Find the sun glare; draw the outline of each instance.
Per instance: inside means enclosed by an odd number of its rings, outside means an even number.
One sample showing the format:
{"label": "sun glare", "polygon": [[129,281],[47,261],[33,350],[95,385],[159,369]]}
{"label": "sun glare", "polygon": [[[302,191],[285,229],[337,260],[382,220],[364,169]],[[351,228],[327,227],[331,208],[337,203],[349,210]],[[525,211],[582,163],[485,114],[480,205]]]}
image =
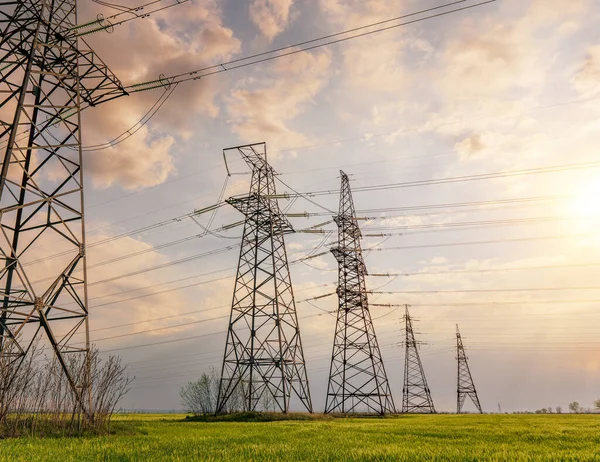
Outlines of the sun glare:
{"label": "sun glare", "polygon": [[569,203],[569,213],[577,222],[578,227],[587,232],[598,233],[600,236],[600,177],[581,184],[577,189],[576,195]]}
{"label": "sun glare", "polygon": [[600,221],[600,178],[588,183],[583,187],[579,188],[579,192],[572,202],[571,207],[572,212],[576,215],[584,218],[597,219]]}

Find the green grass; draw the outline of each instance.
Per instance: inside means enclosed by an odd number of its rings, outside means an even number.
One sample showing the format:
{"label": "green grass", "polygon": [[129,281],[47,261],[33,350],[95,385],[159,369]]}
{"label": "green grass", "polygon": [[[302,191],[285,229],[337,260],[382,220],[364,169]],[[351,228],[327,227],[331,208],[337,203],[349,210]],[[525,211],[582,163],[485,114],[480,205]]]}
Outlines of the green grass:
{"label": "green grass", "polygon": [[131,461],[196,460],[374,460],[516,460],[600,460],[600,415],[462,415],[402,416],[377,419],[343,418],[317,418],[313,420],[253,421],[186,421],[183,415],[134,415],[117,417],[113,425],[114,435],[100,437],[7,439],[0,441],[0,460],[21,461],[47,460],[56,461],[80,460]]}
{"label": "green grass", "polygon": [[330,415],[323,414],[291,413],[286,414],[275,412],[261,412],[251,411],[232,414],[220,415],[209,415],[187,416],[185,417],[186,421],[205,422],[268,422],[290,420],[298,421],[317,420],[330,420],[334,418]]}

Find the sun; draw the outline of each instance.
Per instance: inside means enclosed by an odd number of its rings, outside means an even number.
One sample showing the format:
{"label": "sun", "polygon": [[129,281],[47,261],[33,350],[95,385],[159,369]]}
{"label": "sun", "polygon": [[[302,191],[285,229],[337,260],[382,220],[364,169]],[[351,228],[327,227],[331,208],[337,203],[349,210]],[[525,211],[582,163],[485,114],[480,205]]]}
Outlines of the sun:
{"label": "sun", "polygon": [[579,191],[573,199],[570,205],[571,212],[575,215],[583,218],[592,220],[596,224],[600,224],[600,177],[588,182],[578,189]]}
{"label": "sun", "polygon": [[581,182],[577,188],[575,194],[568,204],[568,214],[572,219],[572,227],[578,231],[600,237],[600,176],[587,181]]}

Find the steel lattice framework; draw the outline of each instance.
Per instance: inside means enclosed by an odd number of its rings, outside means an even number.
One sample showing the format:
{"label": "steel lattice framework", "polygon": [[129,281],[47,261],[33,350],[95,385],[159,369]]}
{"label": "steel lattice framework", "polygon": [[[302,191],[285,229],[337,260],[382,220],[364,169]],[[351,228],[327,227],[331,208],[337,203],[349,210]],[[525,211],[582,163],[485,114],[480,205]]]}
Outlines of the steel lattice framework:
{"label": "steel lattice framework", "polygon": [[331,250],[338,263],[338,303],[337,317],[325,410],[326,413],[347,413],[361,411],[383,414],[396,412],[393,399],[369,310],[365,278],[367,273],[363,258],[360,240],[361,234],[357,221],[348,176],[341,170],[341,187],[339,213],[334,219],[338,229],[338,245]]}
{"label": "steel lattice framework", "polygon": [[405,358],[404,377],[403,396],[402,413],[436,413],[418,350],[418,343],[415,339],[411,318],[409,312],[408,305],[406,305],[404,318],[405,322]]}
{"label": "steel lattice framework", "polygon": [[483,413],[477,393],[472,377],[468,363],[468,359],[465,352],[460,332],[457,324],[456,328],[458,372],[457,375],[457,413],[460,414],[467,397],[470,397],[480,414]]}
{"label": "steel lattice framework", "polygon": [[288,412],[292,395],[296,395],[305,409],[312,413],[312,406],[304,357],[285,245],[284,234],[293,232],[293,228],[279,208],[274,180],[276,173],[267,162],[266,143],[260,143],[226,149],[223,154],[238,153],[252,169],[252,175],[249,196],[230,198],[227,202],[245,215],[245,220],[229,325],[217,402],[217,412],[223,412],[229,399],[238,387],[242,387],[246,410],[265,408],[265,402],[272,401],[281,412]]}
{"label": "steel lattice framework", "polygon": [[[121,84],[85,43],[76,37],[77,14],[75,0],[23,0],[19,1],[0,1],[0,144],[3,150],[0,185],[0,257],[4,263],[0,271],[0,284],[3,288],[0,318],[0,358],[4,366],[10,365],[14,375],[38,337],[45,337],[61,365],[81,407],[88,408],[83,395],[87,380],[86,367],[89,348],[84,226],[81,125],[80,110],[126,94]],[[47,259],[58,251],[58,258]]]}

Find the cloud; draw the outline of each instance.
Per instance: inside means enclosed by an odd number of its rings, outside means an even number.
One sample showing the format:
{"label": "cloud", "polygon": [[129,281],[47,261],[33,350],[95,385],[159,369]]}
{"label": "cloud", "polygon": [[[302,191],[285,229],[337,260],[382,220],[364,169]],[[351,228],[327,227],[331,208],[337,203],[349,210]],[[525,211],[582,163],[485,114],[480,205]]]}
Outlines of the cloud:
{"label": "cloud", "polygon": [[233,130],[244,142],[268,141],[271,150],[279,148],[309,143],[309,138],[290,127],[290,123],[310,105],[314,103],[317,95],[327,83],[330,63],[330,56],[328,52],[312,53],[302,52],[288,59],[276,62],[267,72],[261,69],[260,80],[252,78],[241,81],[231,92],[227,100],[227,110]]}
{"label": "cloud", "polygon": [[[549,1],[534,1],[524,6],[499,4],[497,9],[480,11],[463,19],[451,29],[452,35],[421,71],[421,78],[417,81],[426,83],[412,93],[416,96],[422,96],[427,92],[432,92],[437,103],[427,117],[436,132],[458,136],[463,135],[466,129],[473,131],[491,130],[490,125],[498,123],[485,116],[522,111],[538,104],[546,88],[556,84],[560,74],[552,69],[568,57],[561,54],[565,46],[565,35],[556,33],[557,29],[568,22],[568,29],[581,22],[588,2],[583,0],[568,3]],[[507,127],[506,121],[499,121],[503,128]],[[458,119],[464,119],[457,123],[447,123]],[[427,85],[434,78],[435,86]]]}
{"label": "cloud", "polygon": [[542,55],[533,44],[530,30],[526,32],[519,23],[498,23],[496,19],[488,18],[481,24],[476,24],[474,19],[464,22],[459,37],[449,42],[444,52],[443,64],[444,68],[439,83],[440,88],[446,95],[453,96],[459,94],[463,97],[487,96],[492,95],[497,96],[501,92],[521,88],[532,88],[542,83],[549,63],[542,60]]}
{"label": "cloud", "polygon": [[174,139],[168,135],[154,140],[150,140],[146,128],[144,136],[147,141],[143,144],[135,141],[123,143],[117,147],[95,153],[86,154],[85,169],[86,173],[91,175],[92,181],[95,187],[106,188],[118,183],[125,189],[130,190],[140,189],[153,186],[164,182],[175,169],[173,159],[169,152],[174,143]]}
{"label": "cloud", "polygon": [[478,154],[486,148],[486,144],[483,142],[481,134],[474,134],[470,136],[455,144],[455,148],[458,153],[461,160],[469,158]]}
{"label": "cloud", "polygon": [[[394,113],[398,110],[396,106],[398,100],[404,93],[408,85],[408,74],[403,62],[406,42],[401,36],[401,32],[377,34],[344,43],[340,50],[341,58],[337,75],[341,82],[338,88],[339,99],[343,95],[345,113],[361,113],[374,110],[377,106],[389,103],[394,106]],[[367,24],[397,16],[404,10],[405,0],[386,1],[382,0],[373,0],[366,2],[355,0],[320,0],[319,4],[322,14],[328,21],[335,32],[363,26]],[[418,42],[424,47],[425,41]]]}
{"label": "cloud", "polygon": [[293,0],[254,0],[250,6],[250,18],[259,29],[262,34],[270,41],[271,41],[285,29],[292,19],[290,12],[293,4]]}
{"label": "cloud", "polygon": [[[398,35],[388,33],[363,37],[356,41],[351,41],[344,44],[341,50],[342,58],[342,66],[341,77],[344,87],[343,91],[363,89],[369,89],[370,99],[375,94],[393,94],[397,97],[401,92],[406,83],[406,73],[402,65],[403,54],[405,43]],[[405,0],[386,1],[382,0],[372,0],[367,2],[355,0],[320,0],[319,4],[323,14],[336,31],[354,28],[399,15],[404,9]],[[421,40],[419,44],[426,47],[425,41]],[[359,97],[361,93],[350,96]]]}
{"label": "cloud", "polygon": [[516,12],[510,7],[493,11],[485,16],[480,12],[464,19],[458,27],[451,30],[456,33],[453,39],[448,41],[441,55],[442,70],[437,69],[441,89],[447,97],[473,98],[482,96],[495,98],[507,96],[507,92],[524,91],[534,97],[538,95],[548,77],[548,71],[557,59],[556,53],[563,45],[564,37],[554,31],[564,24],[569,24],[571,29],[581,18],[589,1],[581,0],[566,3],[559,1],[535,0],[522,10]]}
{"label": "cloud", "polygon": [[598,93],[600,90],[600,45],[596,45],[589,48],[583,64],[571,80],[572,85],[580,94],[587,95],[592,95]]}
{"label": "cloud", "polygon": [[[240,50],[240,41],[233,36],[233,31],[222,24],[222,13],[215,0],[203,0],[184,4],[155,15],[116,27],[113,34],[98,34],[90,36],[88,41],[95,51],[125,85],[157,79],[161,75],[173,75],[214,64],[215,60],[226,60]],[[214,100],[221,89],[218,79],[208,79],[180,85],[145,128],[137,132],[129,141],[109,150],[95,152],[88,162],[88,170],[96,187],[106,187],[117,184],[126,189],[137,189],[162,183],[174,170],[174,161],[170,151],[177,137],[187,140],[196,130],[197,116],[217,117],[219,109]],[[129,129],[156,103],[163,91],[159,89],[130,96],[84,111],[84,145],[91,145],[107,142]],[[87,4],[79,15],[84,18],[95,16],[94,6]]]}
{"label": "cloud", "polygon": [[388,19],[391,17],[399,16],[404,8],[407,0],[370,0],[366,1],[362,0],[319,0],[319,5],[321,12],[327,16],[330,22],[347,29],[363,26],[378,21]]}
{"label": "cloud", "polygon": [[[517,146],[524,152],[530,150],[532,146],[539,148],[545,143],[547,143],[547,138],[542,134],[536,133],[537,126],[529,127],[525,127],[513,126],[511,134],[503,133],[498,133],[490,130],[474,131],[466,136],[460,136],[461,140],[455,143],[454,148],[460,161],[483,160],[497,164],[497,168],[508,168],[515,165],[513,159],[511,159],[512,164],[506,164],[501,161],[502,153],[511,148],[515,149]],[[530,158],[534,157],[533,154],[526,157]],[[501,160],[496,161],[497,157]]]}

